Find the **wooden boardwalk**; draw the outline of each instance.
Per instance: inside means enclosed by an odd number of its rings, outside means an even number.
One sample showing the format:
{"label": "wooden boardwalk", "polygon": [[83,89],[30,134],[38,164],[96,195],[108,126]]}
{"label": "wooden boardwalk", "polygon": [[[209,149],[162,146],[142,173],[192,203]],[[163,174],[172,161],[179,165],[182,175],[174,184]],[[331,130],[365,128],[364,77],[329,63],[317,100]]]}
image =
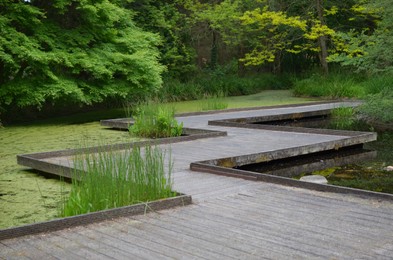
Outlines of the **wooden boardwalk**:
{"label": "wooden boardwalk", "polygon": [[209,138],[161,146],[166,149],[170,149],[175,162],[174,177],[174,190],[193,196],[193,205],[137,216],[120,218],[85,226],[72,228],[55,232],[0,241],[0,259],[179,259],[393,259],[393,202],[362,198],[354,196],[308,190],[189,171],[190,162],[252,153],[340,139],[340,136],[283,132],[235,128],[207,126],[207,120],[241,117],[289,111],[302,111],[328,107],[332,105],[315,105],[293,108],[258,110],[193,116],[178,118],[184,122],[185,126],[228,131],[228,137]]}

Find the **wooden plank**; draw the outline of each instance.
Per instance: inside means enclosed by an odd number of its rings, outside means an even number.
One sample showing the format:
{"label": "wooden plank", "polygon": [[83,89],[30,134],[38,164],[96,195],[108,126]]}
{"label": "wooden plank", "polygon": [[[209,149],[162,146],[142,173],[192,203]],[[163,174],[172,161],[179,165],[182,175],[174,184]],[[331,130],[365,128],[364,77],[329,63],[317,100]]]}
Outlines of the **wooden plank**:
{"label": "wooden plank", "polygon": [[[105,255],[92,249],[81,243],[72,240],[67,236],[61,236],[62,231],[56,231],[58,232],[53,232],[48,236],[43,239],[43,242],[49,242],[54,248],[57,251],[58,248],[65,251],[67,258],[72,255],[71,259],[72,258],[83,259],[106,259]],[[71,233],[73,232],[71,229],[67,231]]]}
{"label": "wooden plank", "polygon": [[[237,233],[231,232],[230,227],[226,227],[225,229],[218,229],[214,223],[212,226],[207,225],[206,219],[199,219],[202,223],[199,225],[194,221],[197,219],[188,219],[182,218],[177,214],[173,214],[157,219],[152,218],[146,219],[141,219],[148,225],[153,225],[158,229],[163,229],[167,232],[177,233],[179,235],[183,237],[188,236],[191,242],[199,247],[204,248],[210,251],[217,251],[222,254],[221,258],[235,257],[237,259],[249,259],[254,258],[259,259],[272,258],[276,258],[283,255],[282,251],[266,246],[265,250],[256,253],[256,240],[246,234]],[[231,256],[226,255],[230,252]]]}
{"label": "wooden plank", "polygon": [[214,258],[223,259],[239,259],[249,252],[228,246],[228,237],[223,237],[221,242],[210,240],[206,238],[206,232],[202,232],[192,228],[190,229],[182,229],[181,223],[178,222],[166,221],[167,217],[161,218],[162,214],[155,214],[155,218],[153,215],[149,215],[149,218],[142,218],[138,219],[148,227],[148,232],[152,234],[154,241],[158,238],[177,237],[179,246],[188,250],[192,250],[193,253],[199,252],[198,257],[206,257],[210,259]]}
{"label": "wooden plank", "polygon": [[125,225],[113,221],[104,226],[105,225],[95,225],[90,228],[96,231],[102,232],[111,236],[115,239],[125,242],[127,244],[134,244],[140,247],[145,249],[149,252],[154,255],[160,255],[160,259],[165,258],[169,259],[178,258],[195,258],[195,255],[189,254],[181,248],[177,247],[176,243],[171,243],[169,242],[175,240],[175,238],[168,240],[153,241],[149,234],[140,229],[136,228],[134,223],[131,225]]}
{"label": "wooden plank", "polygon": [[49,238],[50,237],[44,236],[34,236],[34,237],[23,242],[25,242],[25,243],[36,247],[45,252],[49,255],[54,257],[56,259],[83,259],[83,258],[67,250],[66,249],[63,245],[59,245],[58,243],[52,243]]}
{"label": "wooden plank", "polygon": [[[217,232],[223,233],[229,231],[237,234],[239,233],[249,237],[244,243],[253,243],[250,241],[261,241],[257,244],[267,245],[269,249],[274,247],[274,250],[279,250],[280,253],[284,255],[290,255],[297,254],[298,256],[303,258],[312,256],[315,257],[331,254],[331,252],[326,248],[319,249],[320,251],[325,250],[321,254],[316,254],[311,250],[314,249],[313,245],[309,245],[310,242],[299,237],[300,235],[305,236],[313,232],[305,232],[301,229],[292,228],[291,226],[281,222],[265,221],[263,218],[256,220],[239,219],[238,215],[236,214],[232,216],[220,208],[218,208],[218,212],[210,215],[209,209],[205,209],[209,214],[204,219],[205,221],[200,223],[206,225],[206,219],[212,222],[211,227],[209,224],[208,229],[212,229],[217,228]],[[196,216],[194,211],[192,216],[190,216],[193,220],[198,219],[199,214]],[[224,217],[220,217],[220,212],[226,216]],[[319,239],[315,237],[320,243],[324,239]]]}
{"label": "wooden plank", "polygon": [[3,259],[29,259],[25,254],[25,252],[20,252],[14,248],[8,246],[0,242],[0,258]]}
{"label": "wooden plank", "polygon": [[[325,224],[320,222],[314,223],[301,223],[300,228],[308,228],[303,224],[310,224],[311,228],[310,232],[318,232],[320,229],[325,236],[326,233],[326,238],[329,239],[329,233],[331,233],[332,239],[330,240],[341,240],[344,244],[348,244],[348,241],[352,242],[349,244],[356,244],[356,241],[353,241],[353,237],[355,236],[360,239],[362,244],[359,244],[359,249],[360,249],[369,243],[370,239],[373,239],[376,244],[377,242],[385,236],[390,238],[392,231],[388,230],[381,232],[381,230],[373,230],[372,234],[356,229],[356,225],[354,226],[342,221],[339,221],[338,222],[333,210],[331,214],[324,217],[326,218],[320,217],[317,218],[322,220],[326,219],[335,220],[326,223],[329,223],[324,227]],[[219,212],[224,212],[229,215],[220,205],[214,204],[214,209],[219,208]],[[288,228],[292,229],[297,223],[295,220],[293,223],[289,223]],[[247,215],[251,215],[251,213],[247,211],[246,216],[243,216],[243,220]],[[267,219],[262,216],[263,222]],[[228,211],[233,213],[233,208]],[[283,225],[281,218],[280,220],[280,224]],[[346,237],[351,240],[346,240]],[[238,218],[242,216],[239,214]],[[318,224],[314,226],[313,224]],[[278,216],[274,216],[275,218]],[[206,206],[206,204],[203,205]],[[363,233],[363,235],[360,234]]]}
{"label": "wooden plank", "polygon": [[137,242],[138,238],[129,234],[128,239],[130,240],[125,241],[119,237],[115,234],[105,232],[98,227],[93,229],[92,228],[86,229],[81,233],[87,237],[98,241],[105,246],[110,247],[114,250],[121,254],[126,254],[127,258],[148,259],[169,259],[169,258],[153,250],[142,245],[138,245],[137,243],[130,241],[132,239]]}
{"label": "wooden plank", "polygon": [[[19,240],[17,239],[2,241],[2,244],[9,248],[6,252],[8,256],[3,258],[10,258],[14,257],[19,259],[56,259],[56,258],[46,252],[35,246],[28,243],[27,244],[28,239],[32,239],[31,238],[27,238],[25,239]],[[0,251],[1,253],[0,257],[2,257],[3,251]],[[11,249],[12,249],[12,251],[8,250]]]}

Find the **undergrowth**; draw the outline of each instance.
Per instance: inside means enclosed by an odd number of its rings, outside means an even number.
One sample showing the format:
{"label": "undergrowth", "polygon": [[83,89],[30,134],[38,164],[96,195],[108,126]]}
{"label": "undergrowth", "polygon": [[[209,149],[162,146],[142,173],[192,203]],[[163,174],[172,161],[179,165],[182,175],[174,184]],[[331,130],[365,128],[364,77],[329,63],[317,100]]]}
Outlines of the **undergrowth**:
{"label": "undergrowth", "polygon": [[355,76],[349,76],[345,74],[338,73],[334,73],[327,76],[316,74],[308,78],[295,81],[294,86],[294,94],[298,96],[324,97],[329,98],[360,98],[365,96],[366,92],[365,88],[363,87]]}
{"label": "undergrowth", "polygon": [[393,123],[393,89],[385,89],[378,93],[367,96],[365,103],[359,107],[359,111],[365,119],[373,121],[379,121],[385,123]]}
{"label": "undergrowth", "polygon": [[214,96],[224,92],[227,96],[234,96],[255,94],[264,90],[273,90],[290,89],[292,86],[291,78],[287,75],[262,74],[242,77],[236,74],[228,74],[216,72],[212,72],[208,73],[201,73],[189,80],[184,82],[176,79],[164,78],[164,85],[156,95],[159,100],[165,102],[190,100],[203,99],[205,95]]}

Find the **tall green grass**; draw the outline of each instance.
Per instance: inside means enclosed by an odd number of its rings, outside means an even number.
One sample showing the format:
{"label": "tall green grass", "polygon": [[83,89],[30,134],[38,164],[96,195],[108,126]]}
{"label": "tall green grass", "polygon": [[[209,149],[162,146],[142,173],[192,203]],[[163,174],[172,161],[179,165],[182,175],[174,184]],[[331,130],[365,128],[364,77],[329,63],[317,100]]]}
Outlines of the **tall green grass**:
{"label": "tall green grass", "polygon": [[133,116],[134,120],[134,124],[129,127],[130,133],[134,135],[139,137],[150,138],[159,138],[180,136],[183,131],[183,123],[178,123],[174,116],[175,112],[174,108],[168,106],[162,105],[159,103],[150,102],[139,105],[135,111]]}
{"label": "tall green grass", "polygon": [[165,166],[166,161],[165,157],[165,153],[158,148],[148,146],[144,148],[134,147],[133,149],[124,151],[99,151],[98,153],[79,155],[74,159],[75,169],[74,176],[69,197],[63,199],[60,210],[62,217],[76,215],[135,204],[174,196],[175,194],[172,190],[172,159],[169,157],[167,169]]}
{"label": "tall green grass", "polygon": [[368,77],[351,73],[333,73],[326,77],[322,75],[314,75],[308,78],[295,81],[294,94],[298,96],[326,97],[329,98],[356,98],[365,100],[364,104],[360,106],[357,112],[363,118],[368,120],[386,123],[393,123],[393,73],[379,74],[375,74]]}
{"label": "tall green grass", "polygon": [[219,93],[214,95],[206,95],[204,99],[201,100],[201,109],[202,111],[217,110],[222,110],[228,108],[228,101],[225,99],[226,95],[222,92]]}
{"label": "tall green grass", "polygon": [[377,94],[382,92],[383,91],[387,91],[392,90],[393,92],[393,73],[385,74],[374,75],[369,77],[365,80],[362,83],[362,85],[366,91],[367,94]]}
{"label": "tall green grass", "polygon": [[332,125],[334,129],[344,129],[351,130],[351,129],[353,125],[356,121],[356,110],[352,107],[340,107],[333,109],[331,112],[331,125]]}
{"label": "tall green grass", "polygon": [[359,98],[364,97],[366,93],[365,89],[355,75],[349,75],[341,73],[333,73],[327,76],[316,74],[308,78],[295,81],[294,86],[294,94],[298,96],[324,97],[331,98]]}
{"label": "tall green grass", "polygon": [[224,92],[229,96],[249,95],[257,93],[264,90],[277,90],[288,89],[292,87],[292,78],[287,75],[262,74],[242,77],[236,74],[229,74],[214,72],[207,73],[201,73],[196,75],[191,79],[185,82],[169,78],[165,79],[163,87],[156,95],[159,100],[165,102],[191,100],[201,99],[206,95],[214,96]]}
{"label": "tall green grass", "polygon": [[369,95],[366,99],[365,103],[360,106],[359,109],[360,114],[366,119],[372,121],[379,121],[385,123],[393,123],[393,88],[390,89],[386,88],[380,92],[375,94]]}

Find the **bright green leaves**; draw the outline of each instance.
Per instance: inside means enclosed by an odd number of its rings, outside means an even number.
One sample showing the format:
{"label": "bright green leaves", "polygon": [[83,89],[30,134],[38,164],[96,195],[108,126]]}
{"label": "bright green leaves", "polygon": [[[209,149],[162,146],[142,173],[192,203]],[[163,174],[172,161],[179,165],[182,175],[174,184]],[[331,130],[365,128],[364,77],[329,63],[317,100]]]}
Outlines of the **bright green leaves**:
{"label": "bright green leaves", "polygon": [[330,36],[330,37],[334,36],[336,32],[332,29],[330,28],[326,25],[322,25],[319,21],[315,21],[313,26],[312,26],[308,32],[303,35],[305,39],[314,40],[316,40],[322,36]]}
{"label": "bright green leaves", "polygon": [[116,97],[123,98],[134,95],[140,96],[154,91],[162,85],[161,74],[164,68],[159,62],[159,52],[157,47],[160,42],[159,36],[144,31],[135,26],[132,22],[133,15],[130,11],[110,0],[95,1],[85,0],[81,1],[63,0],[58,0],[49,5],[45,2],[35,1],[28,3],[9,1],[0,1],[0,107],[14,106],[41,106],[47,102],[55,102],[63,100],[70,102],[89,104],[102,101],[109,97]]}
{"label": "bright green leaves", "polygon": [[393,44],[393,8],[390,1],[384,0],[379,1],[375,0],[360,0],[350,8],[354,15],[350,21],[360,23],[360,21],[369,26],[359,26],[346,32],[339,32],[333,39],[336,45],[340,46],[340,52],[333,53],[329,58],[330,61],[339,63],[345,66],[350,66],[360,72],[376,73],[393,71],[393,56],[391,52],[391,47]]}
{"label": "bright green leaves", "polygon": [[247,11],[239,18],[242,22],[242,24],[247,31],[257,35],[252,45],[254,46],[252,51],[245,54],[245,57],[241,59],[247,65],[259,65],[268,62],[274,62],[276,57],[277,52],[288,50],[292,52],[300,51],[291,48],[292,44],[291,36],[304,32],[307,28],[307,22],[299,17],[290,17],[282,12],[269,11],[267,6],[262,9],[257,8],[251,11]]}
{"label": "bright green leaves", "polygon": [[243,16],[240,17],[241,21],[242,21],[243,25],[257,24],[260,29],[269,27],[274,27],[269,30],[277,29],[275,28],[279,26],[284,25],[295,28],[298,28],[304,31],[307,27],[306,21],[300,19],[300,17],[288,17],[284,12],[269,11],[267,6],[262,9],[258,8],[251,11],[246,11]]}

